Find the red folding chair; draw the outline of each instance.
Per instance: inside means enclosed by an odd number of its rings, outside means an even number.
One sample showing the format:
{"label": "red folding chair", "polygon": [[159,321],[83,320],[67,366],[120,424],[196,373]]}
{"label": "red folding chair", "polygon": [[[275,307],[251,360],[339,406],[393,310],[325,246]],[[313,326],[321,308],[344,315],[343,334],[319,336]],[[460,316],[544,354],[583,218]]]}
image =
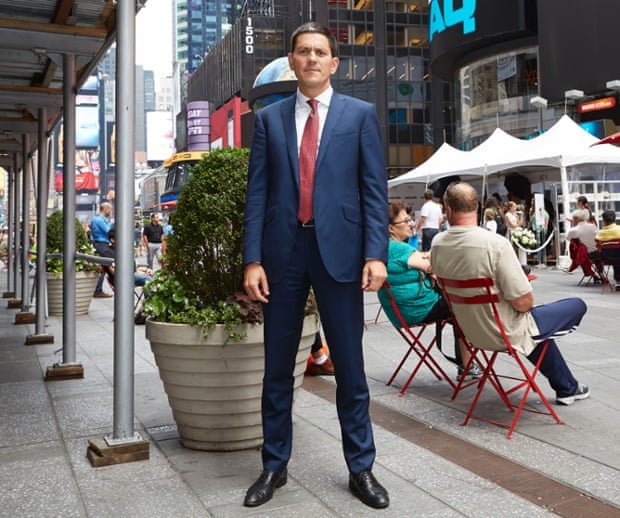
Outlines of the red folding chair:
{"label": "red folding chair", "polygon": [[[472,356],[466,370],[474,360],[483,368],[483,375],[478,381],[478,388],[464,420],[462,425],[466,425],[472,418],[509,429],[506,437],[511,438],[523,409],[535,413],[550,415],[558,424],[562,422],[535,380],[536,375],[548,348],[548,340],[543,343],[543,349],[537,362],[530,371],[512,345],[503,326],[497,306],[500,297],[492,291],[494,284],[493,278],[485,278],[461,280],[442,278],[438,278],[438,282],[449,305],[458,331],[470,348]],[[459,305],[481,305],[481,311],[491,311],[498,329],[498,333],[503,341],[505,349],[499,350],[484,350],[468,342],[458,322]],[[474,411],[487,381],[492,385],[508,408],[514,414],[510,424],[504,423],[474,415]],[[514,359],[522,373],[522,377],[499,375],[495,370],[495,362],[500,352],[505,353]],[[527,398],[531,391],[537,394],[547,411],[526,407]],[[521,399],[516,407],[510,400],[509,396],[522,390]],[[478,289],[478,294],[464,296],[453,290]],[[500,378],[516,382],[512,387],[507,389],[502,385]],[[453,398],[460,389],[457,385]]]}
{"label": "red folding chair", "polygon": [[571,264],[566,271],[570,272],[574,271],[577,267],[581,267],[583,275],[577,285],[582,285],[586,286],[593,280],[597,278],[597,274],[588,253],[587,248],[577,237],[570,240],[569,249],[569,255],[571,259]]}
{"label": "red folding chair", "polygon": [[[387,295],[391,306],[401,326],[400,328],[395,326],[396,330],[404,339],[408,346],[407,350],[388,381],[385,385],[390,386],[413,351],[418,357],[418,362],[399,392],[399,396],[403,396],[416,375],[422,366],[425,364],[435,377],[439,380],[446,380],[454,390],[457,385],[448,375],[431,354],[431,350],[436,342],[436,335],[434,335],[431,341],[426,345],[422,342],[421,338],[428,326],[435,326],[435,322],[428,322],[411,325],[407,324],[400,311],[391,291],[389,283],[386,281],[382,288]],[[442,329],[446,322],[445,321],[440,324]]]}
{"label": "red folding chair", "polygon": [[610,291],[614,292],[615,290],[609,281],[611,270],[613,269],[614,273],[620,269],[620,241],[616,240],[614,241],[600,242],[598,245],[600,251],[601,259],[603,266],[603,270],[601,275],[604,279],[601,293],[604,293],[606,287],[609,287]]}
{"label": "red folding chair", "polygon": [[367,307],[378,305],[377,310],[375,315],[374,318],[364,320],[364,327],[367,329],[370,324],[377,324],[379,323],[379,319],[383,310],[383,309],[379,301],[373,302],[375,301],[369,302],[365,301],[364,304]]}

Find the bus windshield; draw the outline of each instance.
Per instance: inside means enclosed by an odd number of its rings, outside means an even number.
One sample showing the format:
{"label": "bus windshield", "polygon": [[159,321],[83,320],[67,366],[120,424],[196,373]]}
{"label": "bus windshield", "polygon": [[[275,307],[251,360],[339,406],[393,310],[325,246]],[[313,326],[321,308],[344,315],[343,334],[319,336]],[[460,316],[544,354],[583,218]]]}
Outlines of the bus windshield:
{"label": "bus windshield", "polygon": [[166,192],[179,192],[189,177],[191,167],[193,167],[198,161],[193,159],[192,161],[172,163],[168,169],[168,171],[165,188]]}
{"label": "bus windshield", "polygon": [[189,178],[192,169],[202,158],[207,152],[203,151],[201,152],[182,152],[174,155],[164,162],[164,167],[166,171],[166,178],[164,191],[160,197],[160,208],[163,210],[173,210],[176,206],[179,195],[183,187]]}

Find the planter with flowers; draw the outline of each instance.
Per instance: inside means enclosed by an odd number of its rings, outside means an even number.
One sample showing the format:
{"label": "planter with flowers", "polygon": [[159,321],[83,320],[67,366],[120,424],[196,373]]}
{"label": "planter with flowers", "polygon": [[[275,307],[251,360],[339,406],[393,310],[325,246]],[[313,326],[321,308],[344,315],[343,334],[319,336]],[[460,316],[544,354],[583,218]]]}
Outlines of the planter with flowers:
{"label": "planter with flowers", "polygon": [[[146,330],[183,445],[193,449],[227,451],[256,447],[262,445],[261,400],[264,357],[261,305],[250,300],[242,293],[242,225],[246,193],[248,150],[229,148],[212,151],[197,164],[182,191],[176,210],[171,216],[173,232],[168,238],[164,266],[147,286],[148,296],[143,305],[147,315]],[[295,389],[301,385],[307,357],[318,327],[317,313],[310,307],[305,321],[295,369]]]}
{"label": "planter with flowers", "polygon": [[[46,253],[52,256],[46,259],[46,267],[48,310],[49,316],[63,316],[63,259],[60,255],[63,251],[63,211],[56,211],[47,218],[47,232]],[[98,265],[81,259],[75,259],[76,273],[75,315],[84,315],[88,313],[89,308],[99,275],[100,269]],[[94,254],[95,252],[81,223],[76,218],[75,227],[76,251],[85,254]]]}

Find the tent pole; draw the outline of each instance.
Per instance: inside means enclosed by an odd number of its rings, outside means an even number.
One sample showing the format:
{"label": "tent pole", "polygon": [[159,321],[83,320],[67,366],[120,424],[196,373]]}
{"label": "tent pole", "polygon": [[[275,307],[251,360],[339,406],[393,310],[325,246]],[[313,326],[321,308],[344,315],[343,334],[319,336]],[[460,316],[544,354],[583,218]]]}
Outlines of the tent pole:
{"label": "tent pole", "polygon": [[[569,202],[570,195],[567,174],[567,169],[561,160],[560,167],[561,186],[562,192],[562,208],[563,212],[562,216],[562,220],[566,221],[570,213],[570,209]],[[559,251],[561,249],[559,228],[560,214],[558,214],[558,222],[557,247]],[[559,253],[558,255],[558,262],[559,260]]]}

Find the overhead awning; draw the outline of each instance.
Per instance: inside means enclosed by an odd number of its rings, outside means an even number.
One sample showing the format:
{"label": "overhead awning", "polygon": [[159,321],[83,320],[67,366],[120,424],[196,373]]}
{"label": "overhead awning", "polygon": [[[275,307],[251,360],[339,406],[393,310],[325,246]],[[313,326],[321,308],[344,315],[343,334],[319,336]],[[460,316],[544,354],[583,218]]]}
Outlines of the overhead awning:
{"label": "overhead awning", "polygon": [[31,145],[35,150],[39,108],[46,108],[47,120],[42,123],[47,133],[58,121],[62,115],[63,94],[62,55],[74,54],[76,64],[76,85],[82,85],[114,40],[116,29],[116,2],[111,0],[0,0],[0,158],[21,150],[23,133],[32,134]]}

